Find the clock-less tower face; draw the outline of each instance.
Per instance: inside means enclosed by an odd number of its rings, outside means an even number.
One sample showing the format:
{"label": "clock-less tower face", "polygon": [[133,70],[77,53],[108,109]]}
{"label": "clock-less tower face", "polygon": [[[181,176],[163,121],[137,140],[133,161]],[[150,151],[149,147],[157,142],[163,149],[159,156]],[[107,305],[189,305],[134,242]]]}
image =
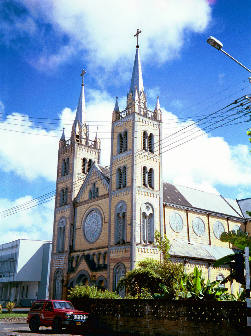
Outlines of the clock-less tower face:
{"label": "clock-less tower face", "polygon": [[102,216],[99,210],[97,209],[92,209],[85,217],[83,221],[83,230],[84,236],[89,243],[93,243],[97,241],[101,234],[102,230],[102,222],[103,224]]}

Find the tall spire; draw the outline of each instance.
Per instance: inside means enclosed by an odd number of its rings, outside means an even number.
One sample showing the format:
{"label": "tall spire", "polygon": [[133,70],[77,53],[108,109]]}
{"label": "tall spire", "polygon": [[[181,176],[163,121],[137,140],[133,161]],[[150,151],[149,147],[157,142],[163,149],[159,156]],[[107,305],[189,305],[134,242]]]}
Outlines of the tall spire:
{"label": "tall spire", "polygon": [[65,128],[63,128],[62,135],[61,134],[61,139],[59,140],[64,141],[65,141],[65,133],[64,132]]}
{"label": "tall spire", "polygon": [[84,69],[83,69],[81,73],[82,81],[81,87],[81,91],[78,104],[75,120],[76,123],[78,121],[80,124],[81,126],[84,122],[85,124],[85,115],[86,111],[85,104],[84,84],[84,76],[86,72]]}
{"label": "tall spire", "polygon": [[114,109],[115,112],[119,112],[119,106],[118,101],[118,97],[116,97],[116,99]]}
{"label": "tall spire", "polygon": [[137,32],[134,36],[138,37],[137,38],[136,52],[135,57],[132,75],[131,81],[130,92],[134,94],[136,87],[139,93],[139,94],[143,91],[144,91],[143,81],[141,64],[140,59],[139,51],[138,36],[141,32],[138,28],[137,31]]}

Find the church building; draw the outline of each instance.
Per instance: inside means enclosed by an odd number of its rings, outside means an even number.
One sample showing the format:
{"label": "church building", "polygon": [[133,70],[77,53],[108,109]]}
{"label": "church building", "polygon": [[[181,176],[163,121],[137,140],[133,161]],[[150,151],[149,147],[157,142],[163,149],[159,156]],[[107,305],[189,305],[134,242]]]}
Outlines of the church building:
{"label": "church building", "polygon": [[[126,272],[135,268],[138,262],[146,258],[160,259],[160,254],[154,243],[154,234],[156,230],[167,235],[171,244],[170,254],[173,261],[183,263],[187,272],[191,272],[195,265],[202,269],[204,277],[211,280],[222,279],[230,273],[228,267],[214,268],[213,264],[215,260],[233,252],[230,244],[219,241],[221,233],[239,229],[251,233],[251,218],[247,216],[246,210],[251,209],[251,199],[235,200],[227,199],[220,195],[213,194],[182,186],[166,183],[162,178],[163,169],[168,170],[168,164],[162,162],[162,114],[158,97],[154,111],[148,110],[146,95],[144,89],[138,42],[137,45],[130,86],[127,96],[126,108],[120,111],[117,97],[112,115],[110,168],[104,167],[100,164],[101,144],[97,134],[94,140],[89,137],[89,129],[85,119],[86,111],[84,85],[84,70],[82,74],[82,83],[80,96],[70,139],[66,139],[64,132],[59,142],[56,191],[50,281],[50,297],[57,299],[66,298],[68,289],[78,284],[94,284],[100,288],[115,290],[119,280]],[[229,285],[229,291],[236,293],[240,286],[235,282]]]}

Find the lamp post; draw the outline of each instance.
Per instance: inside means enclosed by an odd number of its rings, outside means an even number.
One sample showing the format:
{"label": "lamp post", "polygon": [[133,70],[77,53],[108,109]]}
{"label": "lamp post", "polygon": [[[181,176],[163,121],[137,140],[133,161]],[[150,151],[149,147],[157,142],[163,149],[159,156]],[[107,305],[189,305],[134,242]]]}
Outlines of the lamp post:
{"label": "lamp post", "polygon": [[249,69],[233,57],[224,50],[221,48],[223,48],[223,44],[218,40],[215,37],[211,36],[207,39],[207,43],[212,46],[218,50],[222,52],[237,63],[238,64],[241,66],[250,73],[251,73],[251,70]]}

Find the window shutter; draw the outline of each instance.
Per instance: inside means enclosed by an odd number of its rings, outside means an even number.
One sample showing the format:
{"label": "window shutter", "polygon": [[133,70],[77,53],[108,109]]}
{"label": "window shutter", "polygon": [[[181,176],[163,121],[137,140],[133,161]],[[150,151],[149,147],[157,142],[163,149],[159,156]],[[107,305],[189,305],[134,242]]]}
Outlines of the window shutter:
{"label": "window shutter", "polygon": [[68,202],[68,188],[65,188],[64,202],[64,204],[67,204]]}
{"label": "window shutter", "polygon": [[69,173],[69,158],[67,158],[66,161],[66,175],[70,174]]}
{"label": "window shutter", "polygon": [[148,184],[150,188],[154,189],[154,172],[153,168],[150,168],[148,174]]}
{"label": "window shutter", "polygon": [[151,132],[148,138],[148,148],[149,152],[154,153],[154,138],[152,133]]}
{"label": "window shutter", "polygon": [[87,160],[88,159],[84,158],[82,160],[82,173],[86,173],[86,170]]}
{"label": "window shutter", "polygon": [[147,168],[145,165],[143,168],[143,186],[147,186]]}
{"label": "window shutter", "polygon": [[143,150],[147,151],[147,140],[148,136],[146,131],[144,131],[143,134]]}
{"label": "window shutter", "polygon": [[92,165],[92,161],[93,160],[89,159],[88,164],[88,173],[90,170]]}
{"label": "window shutter", "polygon": [[124,131],[123,138],[123,152],[126,152],[127,150],[128,143],[127,138],[127,131]]}
{"label": "window shutter", "polygon": [[65,163],[63,158],[61,168],[61,176],[64,176],[65,174]]}
{"label": "window shutter", "polygon": [[127,178],[126,173],[127,175],[126,166],[124,166],[123,169],[123,187],[126,187],[127,182]]}

